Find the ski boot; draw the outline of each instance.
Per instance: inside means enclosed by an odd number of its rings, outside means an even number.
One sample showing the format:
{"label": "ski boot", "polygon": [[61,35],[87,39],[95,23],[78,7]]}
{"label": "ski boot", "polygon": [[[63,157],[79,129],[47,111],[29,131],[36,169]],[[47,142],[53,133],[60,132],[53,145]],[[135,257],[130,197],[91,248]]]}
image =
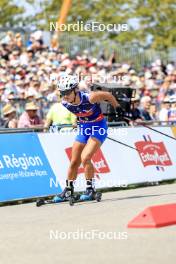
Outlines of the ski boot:
{"label": "ski boot", "polygon": [[[87,179],[86,182],[86,187],[87,185],[86,189],[85,193],[84,193],[80,196],[80,200],[83,201],[98,200],[96,199],[97,195],[97,191],[96,193],[94,186],[93,188],[93,180],[95,179]],[[100,194],[99,195],[100,197]],[[101,201],[101,198],[100,199]]]}
{"label": "ski boot", "polygon": [[59,194],[53,197],[53,202],[56,203],[67,201],[71,195],[71,193],[70,188],[69,190],[66,186],[62,193]]}
{"label": "ski boot", "polygon": [[76,199],[72,196],[70,196],[69,201],[70,206],[72,206],[76,203],[87,201],[91,201],[96,200],[98,202],[102,201],[101,200],[102,194],[101,192],[96,192],[93,188],[91,189],[87,189],[86,192],[81,195],[80,196],[78,200],[78,198]]}
{"label": "ski boot", "polygon": [[101,201],[101,197],[103,195],[99,192],[96,192],[95,189],[91,188],[87,188],[85,192],[86,193],[83,193],[80,197],[80,201],[86,201],[97,200],[95,201],[99,202]]}
{"label": "ski boot", "polygon": [[59,194],[54,197],[53,198],[53,202],[57,203],[61,202],[68,201],[71,196],[73,196],[74,190],[73,181],[66,180],[66,186],[62,193]]}
{"label": "ski boot", "polygon": [[87,180],[87,187],[85,192],[81,195],[80,194],[79,200],[75,201],[74,197],[70,197],[69,199],[69,203],[72,207],[73,206],[75,202],[79,202],[88,201],[97,200],[95,201],[99,202],[101,201],[102,193],[100,192],[96,192],[94,188],[92,186],[92,178],[91,180]]}

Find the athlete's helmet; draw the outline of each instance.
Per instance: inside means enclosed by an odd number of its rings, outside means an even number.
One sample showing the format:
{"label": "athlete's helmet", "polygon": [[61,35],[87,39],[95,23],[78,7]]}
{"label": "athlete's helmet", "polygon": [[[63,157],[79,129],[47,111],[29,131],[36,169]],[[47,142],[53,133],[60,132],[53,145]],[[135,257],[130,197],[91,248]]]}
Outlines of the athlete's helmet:
{"label": "athlete's helmet", "polygon": [[61,77],[61,78],[58,83],[58,90],[62,93],[73,90],[74,89],[78,86],[78,80],[76,76],[75,76],[67,75],[69,76]]}

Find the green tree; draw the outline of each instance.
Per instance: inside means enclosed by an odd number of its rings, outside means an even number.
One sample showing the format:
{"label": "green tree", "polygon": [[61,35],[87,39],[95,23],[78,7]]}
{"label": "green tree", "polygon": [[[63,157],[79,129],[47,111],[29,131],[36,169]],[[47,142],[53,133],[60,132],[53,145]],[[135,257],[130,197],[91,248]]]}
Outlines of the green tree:
{"label": "green tree", "polygon": [[21,15],[22,14],[24,13],[24,9],[23,7],[19,7],[11,0],[1,0],[0,3],[0,26],[14,26],[18,25],[21,20],[22,20]]}
{"label": "green tree", "polygon": [[160,50],[175,46],[176,42],[176,18],[175,20],[176,5],[175,1],[171,0],[137,0],[133,1],[132,8],[133,12],[132,13],[132,17],[135,17],[139,19],[139,29],[134,32],[134,33],[138,38],[141,42],[146,42],[147,36],[151,36],[152,40],[151,47]]}
{"label": "green tree", "polygon": [[[116,25],[128,24],[128,30],[126,31],[119,30],[119,32],[110,32],[104,31],[94,32],[90,31],[68,32],[80,36],[85,36],[91,38],[96,38],[104,40],[107,39],[112,39],[122,44],[130,43],[131,41],[135,41],[147,47],[149,36],[151,40],[151,47],[160,50],[166,49],[176,44],[176,22],[175,17],[176,5],[173,0],[125,0],[105,0],[107,1],[99,0],[90,1],[84,0],[73,0],[71,9],[67,18],[67,23],[75,23],[82,20],[85,24],[91,22],[97,22],[105,24],[118,24]],[[58,14],[62,4],[63,0],[43,0],[42,2],[41,11],[33,19],[38,27],[49,30],[50,22],[57,22]],[[134,17],[138,21],[137,28],[133,21]]]}
{"label": "green tree", "polygon": [[[119,24],[119,32],[115,32],[99,31],[100,32],[84,31],[74,32],[73,30],[69,33],[74,34],[81,36],[86,36],[92,38],[108,38],[117,39],[121,42],[126,42],[127,38],[131,39],[131,35],[124,31],[120,34],[120,24],[125,24],[130,17],[127,6],[130,0],[125,1],[125,5],[123,0],[108,0],[104,1],[100,0],[91,1],[83,0],[73,0],[71,9],[69,10],[69,14],[67,18],[67,23],[74,24],[78,21],[83,21],[84,25],[91,22],[98,22],[101,24]],[[33,21],[36,20],[37,25],[42,28],[49,30],[50,22],[56,22],[58,18],[59,11],[61,7],[63,1],[59,0],[53,0],[51,1],[45,0],[45,6],[43,5],[44,8],[33,18]],[[44,16],[46,19],[45,24],[40,22],[44,20]]]}

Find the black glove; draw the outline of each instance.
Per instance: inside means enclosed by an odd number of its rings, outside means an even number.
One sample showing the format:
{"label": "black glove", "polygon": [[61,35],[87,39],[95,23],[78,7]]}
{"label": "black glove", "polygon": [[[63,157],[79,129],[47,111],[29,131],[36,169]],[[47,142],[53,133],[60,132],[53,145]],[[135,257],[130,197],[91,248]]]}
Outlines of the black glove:
{"label": "black glove", "polygon": [[118,116],[119,117],[123,117],[125,115],[125,111],[119,106],[117,107],[116,108],[116,113]]}

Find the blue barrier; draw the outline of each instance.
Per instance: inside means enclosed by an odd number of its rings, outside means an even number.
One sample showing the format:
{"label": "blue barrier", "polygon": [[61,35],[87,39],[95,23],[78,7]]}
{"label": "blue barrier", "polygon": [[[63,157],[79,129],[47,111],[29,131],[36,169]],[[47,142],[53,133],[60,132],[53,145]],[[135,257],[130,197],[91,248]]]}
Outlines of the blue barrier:
{"label": "blue barrier", "polygon": [[41,145],[37,133],[21,133],[19,134],[1,134],[0,137],[0,202],[9,201],[19,199],[30,198],[34,197],[45,196],[55,194],[61,191],[60,185],[50,188],[50,179],[56,178],[47,158]]}

